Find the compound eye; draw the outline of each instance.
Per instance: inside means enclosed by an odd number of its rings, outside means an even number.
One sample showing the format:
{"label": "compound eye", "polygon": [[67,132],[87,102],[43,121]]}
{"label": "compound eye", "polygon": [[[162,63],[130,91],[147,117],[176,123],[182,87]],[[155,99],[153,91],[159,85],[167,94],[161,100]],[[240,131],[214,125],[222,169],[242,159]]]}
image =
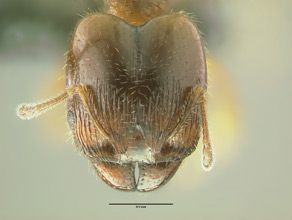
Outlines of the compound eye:
{"label": "compound eye", "polygon": [[69,125],[70,128],[73,129],[75,125],[75,123],[76,121],[74,112],[71,110],[69,110],[67,114],[67,121]]}

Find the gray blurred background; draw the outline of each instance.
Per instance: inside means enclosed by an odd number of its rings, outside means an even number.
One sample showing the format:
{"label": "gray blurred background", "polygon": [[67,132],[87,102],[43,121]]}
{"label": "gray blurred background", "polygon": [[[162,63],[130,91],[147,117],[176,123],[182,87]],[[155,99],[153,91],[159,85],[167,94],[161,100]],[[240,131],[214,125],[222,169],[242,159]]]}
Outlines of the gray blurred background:
{"label": "gray blurred background", "polygon": [[[109,187],[94,175],[86,159],[76,152],[71,139],[66,134],[69,130],[66,124],[65,108],[63,104],[33,121],[21,121],[15,114],[15,107],[22,102],[32,102],[45,99],[60,93],[64,88],[63,70],[64,54],[68,50],[70,34],[84,11],[97,10],[102,6],[102,2],[91,0],[5,0],[0,0],[0,97],[1,101],[0,116],[0,220],[63,220],[132,219],[199,220],[276,219],[291,220],[292,190],[291,156],[292,152],[291,112],[292,78],[290,69],[292,53],[292,2],[283,0],[236,0],[231,1],[215,0],[182,0],[176,9],[195,13],[211,58],[210,93],[208,110],[211,136],[218,158],[212,172],[203,172],[200,164],[201,142],[196,152],[187,158],[171,182],[159,190],[148,193],[120,192]],[[149,206],[145,209],[137,209],[133,206],[110,207],[108,202],[172,202],[174,207]]]}

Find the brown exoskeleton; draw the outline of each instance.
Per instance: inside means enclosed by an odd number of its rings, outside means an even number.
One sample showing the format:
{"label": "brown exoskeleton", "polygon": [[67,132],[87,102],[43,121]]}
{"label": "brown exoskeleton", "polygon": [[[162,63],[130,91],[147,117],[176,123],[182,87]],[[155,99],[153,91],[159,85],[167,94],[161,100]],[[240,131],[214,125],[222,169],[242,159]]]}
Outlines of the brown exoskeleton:
{"label": "brown exoskeleton", "polygon": [[130,191],[151,191],[163,185],[173,176],[185,157],[189,156],[196,148],[201,132],[203,136],[203,144],[202,165],[207,171],[212,167],[214,160],[214,153],[210,144],[205,106],[206,102],[207,76],[205,55],[200,34],[193,20],[183,13],[171,13],[171,3],[165,0],[107,0],[105,13],[96,13],[87,15],[78,24],[73,34],[67,60],[66,79],[66,91],[59,96],[43,103],[20,105],[17,110],[19,116],[23,119],[31,119],[39,115],[62,101],[67,99],[67,115],[68,123],[73,133],[75,143],[90,161],[99,176],[108,184],[116,189]]}

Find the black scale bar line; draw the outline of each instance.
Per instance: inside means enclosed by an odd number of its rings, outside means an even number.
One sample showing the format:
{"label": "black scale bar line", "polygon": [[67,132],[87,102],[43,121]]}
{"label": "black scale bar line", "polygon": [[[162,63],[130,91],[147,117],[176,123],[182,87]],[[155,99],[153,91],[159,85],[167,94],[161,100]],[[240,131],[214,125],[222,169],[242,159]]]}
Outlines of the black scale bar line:
{"label": "black scale bar line", "polygon": [[173,205],[173,203],[109,203],[109,205]]}

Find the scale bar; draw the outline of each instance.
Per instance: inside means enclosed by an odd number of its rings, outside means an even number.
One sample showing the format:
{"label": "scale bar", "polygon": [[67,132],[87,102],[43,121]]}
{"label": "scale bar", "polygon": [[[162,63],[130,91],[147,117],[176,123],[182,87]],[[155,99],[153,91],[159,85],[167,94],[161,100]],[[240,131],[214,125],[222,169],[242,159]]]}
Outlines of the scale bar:
{"label": "scale bar", "polygon": [[109,205],[165,205],[165,206],[169,205],[173,205],[173,203],[109,203]]}

